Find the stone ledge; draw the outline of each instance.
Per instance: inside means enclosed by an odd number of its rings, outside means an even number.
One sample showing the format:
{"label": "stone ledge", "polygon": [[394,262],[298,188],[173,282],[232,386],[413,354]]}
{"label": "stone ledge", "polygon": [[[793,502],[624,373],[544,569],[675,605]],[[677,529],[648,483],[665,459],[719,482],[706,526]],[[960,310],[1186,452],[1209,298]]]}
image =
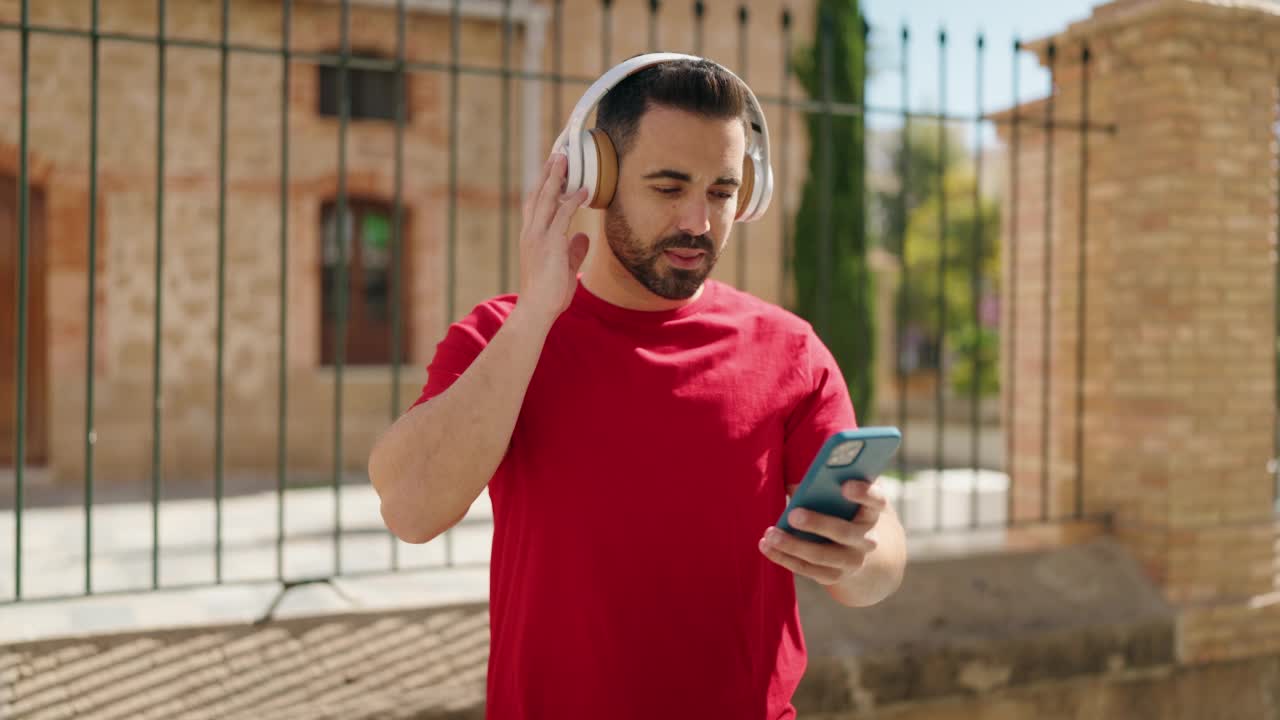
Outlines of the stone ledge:
{"label": "stone ledge", "polygon": [[1005,553],[911,563],[901,588],[893,598],[875,607],[852,611],[838,605],[811,583],[799,583],[802,613],[809,652],[809,668],[794,701],[800,714],[864,710],[902,702],[980,694],[1037,683],[1172,667],[1175,663],[1175,614],[1127,552],[1112,540],[1101,540],[1079,545],[1022,553]]}
{"label": "stone ledge", "polygon": [[483,713],[489,632],[487,603],[475,603],[442,608],[356,613],[174,630],[52,640],[0,648],[0,719],[73,718],[80,720],[119,720],[127,718],[202,720],[257,720],[295,718],[481,720]]}
{"label": "stone ledge", "polygon": [[[858,610],[840,607],[812,582],[798,582],[810,658],[809,668],[794,701],[802,717],[903,709],[1080,683],[1133,682],[1174,671],[1174,615],[1123,549],[1110,540],[1094,540],[1069,547],[913,560],[901,591],[881,606]],[[486,603],[423,609],[394,609],[279,619],[258,625],[244,623],[53,640],[0,647],[0,717],[124,717],[239,718],[340,716],[346,718],[482,718],[488,631]]]}

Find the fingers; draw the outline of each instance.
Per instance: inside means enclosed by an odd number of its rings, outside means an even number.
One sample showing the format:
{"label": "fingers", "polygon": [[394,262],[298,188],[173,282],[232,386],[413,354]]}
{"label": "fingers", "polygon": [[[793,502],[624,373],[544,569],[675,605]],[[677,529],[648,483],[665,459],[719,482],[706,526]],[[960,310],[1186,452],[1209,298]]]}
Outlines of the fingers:
{"label": "fingers", "polygon": [[859,503],[866,508],[873,509],[878,512],[883,511],[887,505],[887,498],[881,490],[875,486],[873,482],[861,481],[851,481],[843,484],[842,489],[843,496],[850,501]]}
{"label": "fingers", "polygon": [[557,208],[557,202],[563,187],[567,165],[567,157],[560,153],[555,153],[552,157],[552,164],[548,174],[544,181],[535,205],[532,209],[529,227],[539,230],[546,228]]}
{"label": "fingers", "polygon": [[855,481],[846,483],[841,487],[842,494],[845,498],[862,506],[854,520],[858,523],[873,526],[888,506],[888,500],[882,491],[870,482]]}
{"label": "fingers", "polygon": [[561,202],[547,230],[549,237],[557,238],[565,236],[568,226],[574,214],[586,200],[587,192],[586,188],[581,188]]}
{"label": "fingers", "polygon": [[867,553],[875,549],[877,543],[867,535],[875,527],[875,518],[868,517],[873,512],[864,508],[852,521],[804,509],[793,510],[788,516],[788,522],[793,528],[824,537],[840,545],[858,548]]}
{"label": "fingers", "polygon": [[522,207],[522,222],[526,227],[529,223],[529,219],[533,209],[552,169],[556,154],[553,153],[544,163],[536,185],[526,196],[525,200]]}
{"label": "fingers", "polygon": [[769,559],[794,573],[808,577],[824,585],[829,585],[837,582],[844,576],[845,570],[836,566],[816,563],[788,552],[784,549],[782,544],[773,544],[773,539],[769,536],[775,533],[786,536],[786,533],[774,528],[770,528],[770,532],[760,542],[760,550]]}
{"label": "fingers", "polygon": [[832,565],[845,563],[852,554],[863,555],[873,552],[877,546],[876,541],[867,535],[872,527],[806,511],[798,519],[796,510],[787,518],[793,528],[830,539],[832,544],[824,544],[797,537],[776,527],[770,528],[766,533],[766,541],[773,535],[772,544],[787,552],[817,564]]}
{"label": "fingers", "polygon": [[887,497],[871,482],[856,481],[844,483],[841,494],[847,499],[860,504],[861,508],[852,521],[802,508],[794,509],[786,518],[793,528],[832,540],[830,544],[815,542],[798,537],[775,527],[768,528],[759,545],[761,552],[771,560],[797,574],[806,576],[822,584],[830,585],[840,581],[846,574],[860,569],[878,544],[870,534],[877,524],[880,514],[888,508]]}

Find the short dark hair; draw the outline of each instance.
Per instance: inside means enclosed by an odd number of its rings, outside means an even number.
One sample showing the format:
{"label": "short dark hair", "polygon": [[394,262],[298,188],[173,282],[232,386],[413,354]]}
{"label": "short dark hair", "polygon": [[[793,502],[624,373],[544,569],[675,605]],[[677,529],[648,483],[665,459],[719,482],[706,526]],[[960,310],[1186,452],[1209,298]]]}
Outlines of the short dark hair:
{"label": "short dark hair", "polygon": [[746,89],[739,80],[716,63],[704,59],[694,60],[680,59],[651,66],[630,75],[609,90],[597,105],[596,126],[608,134],[620,159],[631,149],[642,115],[652,106],[657,105],[682,110],[712,119],[741,118],[746,128],[746,111],[749,102]]}

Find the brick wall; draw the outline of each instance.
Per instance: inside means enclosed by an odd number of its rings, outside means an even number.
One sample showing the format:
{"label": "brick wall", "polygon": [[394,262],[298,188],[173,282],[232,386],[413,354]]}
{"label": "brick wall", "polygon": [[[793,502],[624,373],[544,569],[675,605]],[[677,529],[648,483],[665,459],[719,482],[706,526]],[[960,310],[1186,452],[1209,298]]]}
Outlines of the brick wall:
{"label": "brick wall", "polygon": [[[1057,130],[1053,145],[1050,244],[1045,240],[1045,132],[1022,130],[1016,265],[1006,253],[1006,276],[1017,278],[1016,319],[1004,353],[1018,373],[1009,442],[1016,493],[1038,501],[1041,484],[1041,418],[1049,419],[1048,477],[1050,515],[1074,512],[1076,472],[1083,471],[1084,512],[1112,512],[1116,530],[1183,611],[1181,653],[1186,660],[1235,657],[1280,650],[1273,478],[1267,471],[1275,436],[1275,294],[1277,77],[1280,73],[1280,14],[1274,5],[1178,1],[1121,2],[1100,7],[1092,18],[1033,46],[1046,64],[1049,41],[1057,47],[1056,121],[1079,122],[1082,88],[1081,43],[1091,46],[1089,81],[1091,119],[1117,125],[1115,134],[1089,133],[1084,293],[1079,276],[1081,133]],[[1085,341],[1083,412],[1077,415],[1077,352]],[[1048,324],[1043,323],[1045,248],[1051,248]],[[1045,329],[1050,333],[1050,373],[1041,373]],[[1047,109],[1040,103],[1019,110],[1042,121]],[[1077,468],[1076,430],[1082,422],[1083,463]],[[1051,383],[1046,414],[1039,382]],[[1082,304],[1085,322],[1083,339],[1077,327]]]}
{"label": "brick wall", "polygon": [[[150,476],[155,294],[157,51],[153,45],[102,41],[99,121],[99,238],[95,472],[105,482],[139,481]],[[459,80],[456,284],[452,317],[448,303],[450,77],[444,72],[413,72],[407,81],[408,120],[404,140],[405,262],[409,355],[396,408],[407,406],[424,380],[423,368],[448,323],[485,298],[515,287],[501,287],[501,78],[465,74]],[[214,471],[219,57],[217,51],[170,46],[166,55],[162,377],[164,474],[176,482],[210,475]],[[233,54],[229,61],[226,244],[226,459],[231,472],[270,473],[275,468],[279,349],[281,60],[270,56]],[[72,483],[83,474],[89,165],[90,45],[84,38],[32,35],[30,53],[30,156],[34,180],[46,193],[49,208],[50,456],[55,478]],[[338,122],[317,114],[317,70],[313,62],[293,61],[288,95],[290,148],[288,194],[288,461],[296,472],[325,472],[332,462],[334,372],[320,364],[320,211],[338,190]],[[766,299],[778,300],[781,224],[796,205],[806,159],[802,115],[793,112],[788,142],[781,137],[782,112],[770,109],[777,173],[786,154],[790,169],[765,220],[738,229],[715,275],[736,283],[739,261],[746,261],[746,289]],[[781,95],[780,0],[752,4],[746,70],[739,62],[737,4],[710,2],[704,22],[704,53],[741,71],[760,95]],[[567,81],[559,89],[543,83],[536,108],[528,107],[518,79],[511,96],[510,283],[514,285],[524,157],[541,160],[568,113],[585,86]],[[393,414],[389,368],[349,368],[344,379],[344,466],[361,472],[371,443]],[[394,133],[390,123],[357,121],[348,128],[346,180],[350,196],[393,200]],[[602,69],[600,2],[573,0],[563,3],[563,73],[593,79]],[[16,169],[19,128],[19,34],[0,31],[0,157],[7,158],[0,171]],[[460,54],[465,64],[497,68],[501,61],[500,3],[466,3]],[[338,3],[299,0],[293,4],[292,45],[296,51],[333,51],[340,44]],[[451,54],[448,12],[426,9],[409,12],[405,43],[410,61],[448,63]],[[269,46],[281,43],[281,2],[237,0],[231,3],[231,43]],[[395,55],[395,3],[352,3],[350,46]],[[217,42],[220,33],[220,2],[186,0],[166,6],[169,35]],[[529,20],[517,19],[511,60],[518,70],[524,64],[526,43],[542,48],[535,70],[555,69],[553,16],[549,3],[540,3]],[[647,3],[615,4],[610,63],[648,49]],[[156,2],[123,0],[101,5],[103,31],[154,35]],[[71,0],[31,3],[33,23],[88,30],[91,4]],[[693,51],[692,10],[672,7],[660,13],[659,50]],[[811,41],[810,2],[792,3],[796,44]],[[598,237],[599,213],[583,212],[577,226]],[[18,20],[18,0],[0,0],[0,20]],[[539,147],[524,147],[531,127]]]}

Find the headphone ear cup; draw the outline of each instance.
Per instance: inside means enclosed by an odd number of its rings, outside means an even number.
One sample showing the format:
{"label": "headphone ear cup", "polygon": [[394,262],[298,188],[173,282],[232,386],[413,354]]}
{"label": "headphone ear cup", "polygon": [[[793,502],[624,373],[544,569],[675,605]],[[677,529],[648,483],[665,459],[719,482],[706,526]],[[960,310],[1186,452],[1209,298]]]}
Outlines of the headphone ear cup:
{"label": "headphone ear cup", "polygon": [[743,166],[743,178],[742,183],[738,190],[738,199],[735,220],[742,218],[749,207],[757,180],[754,161],[750,155],[744,155]]}
{"label": "headphone ear cup", "polygon": [[[598,209],[605,209],[610,205],[616,190],[618,175],[618,163],[616,150],[611,140],[605,131],[594,127],[586,132],[592,139],[591,147],[594,148],[596,164],[595,183],[595,191],[592,195],[590,207]],[[589,155],[592,148],[587,148]]]}
{"label": "headphone ear cup", "polygon": [[580,140],[581,152],[576,158],[579,165],[577,175],[578,182],[571,185],[566,184],[564,191],[567,195],[575,192],[579,189],[584,188],[588,191],[586,202],[593,202],[597,192],[597,152],[594,148],[594,139],[590,136],[589,131],[582,131]]}

